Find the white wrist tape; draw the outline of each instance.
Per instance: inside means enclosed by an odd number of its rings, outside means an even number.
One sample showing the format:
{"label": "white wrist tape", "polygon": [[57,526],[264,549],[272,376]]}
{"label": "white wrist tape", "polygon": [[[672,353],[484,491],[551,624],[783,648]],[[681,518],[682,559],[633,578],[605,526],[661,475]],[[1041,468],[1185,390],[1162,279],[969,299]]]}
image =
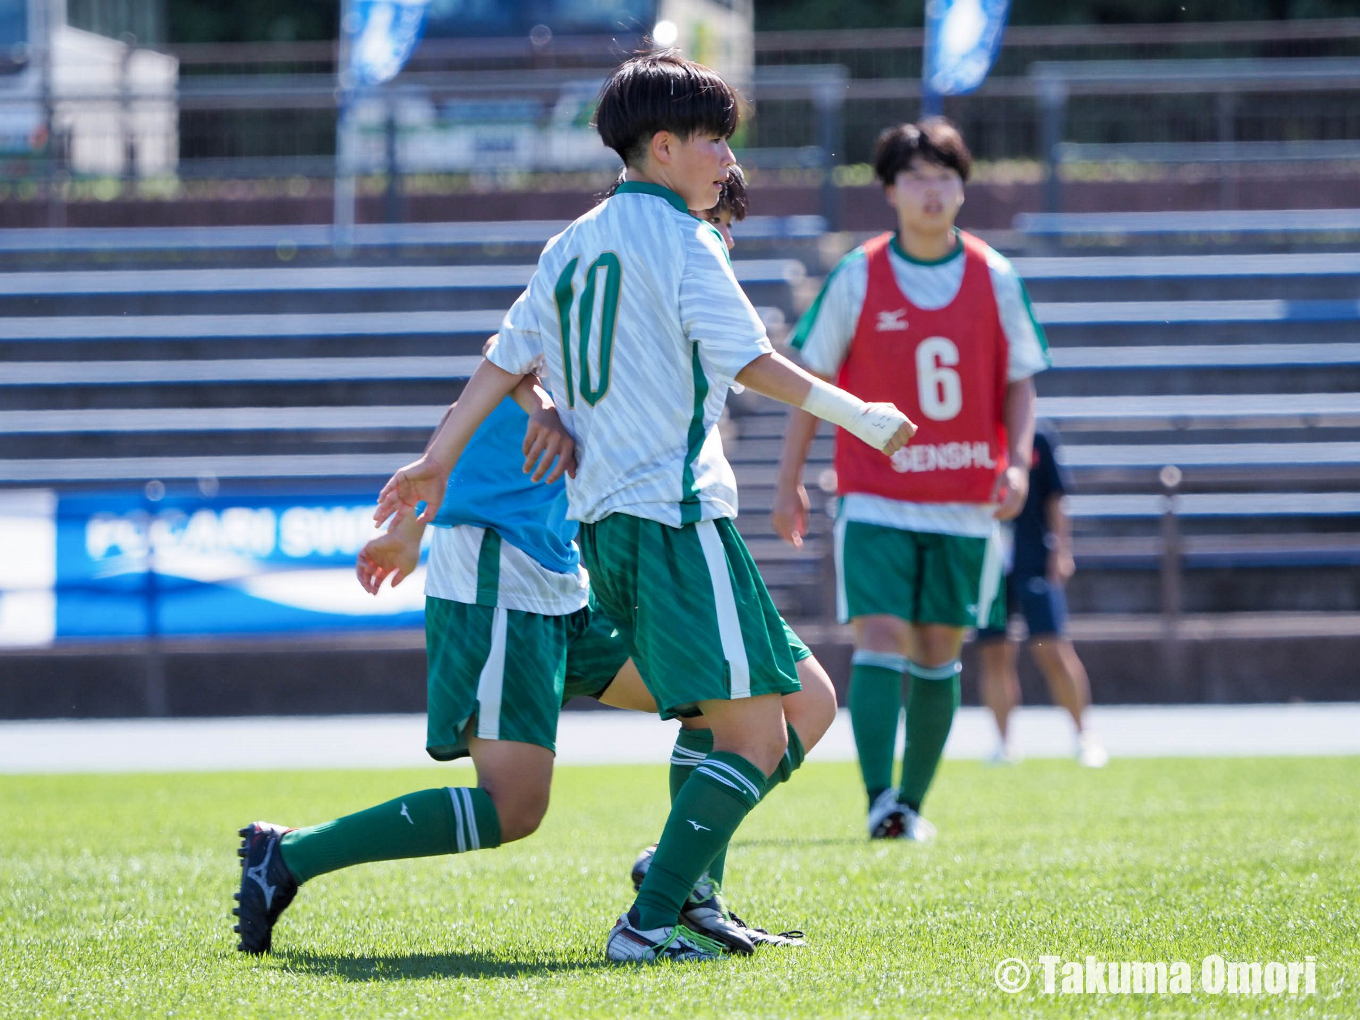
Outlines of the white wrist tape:
{"label": "white wrist tape", "polygon": [[801,406],[810,413],[843,428],[875,449],[882,450],[908,419],[891,403],[865,403],[847,392],[820,380],[814,380],[811,390]]}

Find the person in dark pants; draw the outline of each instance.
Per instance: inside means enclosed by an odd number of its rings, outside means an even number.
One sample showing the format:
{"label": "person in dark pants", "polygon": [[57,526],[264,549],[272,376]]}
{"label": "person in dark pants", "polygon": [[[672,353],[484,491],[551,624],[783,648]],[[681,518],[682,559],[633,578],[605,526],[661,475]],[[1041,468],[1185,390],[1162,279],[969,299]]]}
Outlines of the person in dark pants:
{"label": "person in dark pants", "polygon": [[[1056,458],[1057,436],[1050,428],[1042,426],[1036,431],[1028,497],[1013,526],[1013,563],[1006,582],[1007,612],[1024,616],[1031,652],[1047,683],[1053,701],[1068,711],[1076,729],[1076,758],[1082,766],[1099,768],[1107,763],[1108,753],[1085,725],[1084,712],[1090,701],[1088,676],[1066,632],[1066,603],[1063,587],[1074,571],[1069,522],[1062,503],[1069,484]],[[978,629],[981,698],[996,717],[1000,740],[992,761],[1007,764],[1014,760],[1008,723],[1010,714],[1021,698],[1017,672],[1018,642],[1009,639],[1005,627]]]}

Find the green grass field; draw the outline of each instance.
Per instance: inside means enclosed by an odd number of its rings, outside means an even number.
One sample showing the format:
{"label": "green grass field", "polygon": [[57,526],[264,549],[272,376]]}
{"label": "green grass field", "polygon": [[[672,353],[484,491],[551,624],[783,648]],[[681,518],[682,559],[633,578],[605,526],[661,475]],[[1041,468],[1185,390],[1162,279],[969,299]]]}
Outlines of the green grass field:
{"label": "green grass field", "polygon": [[[470,770],[123,776],[7,777],[0,779],[2,906],[0,1017],[821,1017],[1358,1017],[1360,1008],[1360,759],[1116,761],[1102,773],[1082,772],[1066,761],[1031,761],[1005,771],[952,761],[944,766],[927,808],[941,833],[934,845],[870,844],[862,838],[862,806],[853,765],[810,765],[752,815],[730,852],[728,897],[749,922],[808,929],[810,946],[706,964],[619,968],[602,960],[603,937],[632,896],[626,873],[637,850],[659,832],[665,813],[665,767],[560,769],[549,819],[525,842],[476,855],[367,866],[322,877],[304,888],[276,930],[274,955],[251,959],[235,951],[229,910],[238,881],[235,827],[256,817],[295,825],[320,821],[439,781],[468,782]],[[1039,989],[1039,955],[1081,960],[1190,961],[1198,987],[1201,959],[1289,962],[1315,956],[1317,992],[1312,996],[1046,995]],[[1023,958],[1037,974],[1025,992],[1000,992],[993,970],[1004,957]]]}

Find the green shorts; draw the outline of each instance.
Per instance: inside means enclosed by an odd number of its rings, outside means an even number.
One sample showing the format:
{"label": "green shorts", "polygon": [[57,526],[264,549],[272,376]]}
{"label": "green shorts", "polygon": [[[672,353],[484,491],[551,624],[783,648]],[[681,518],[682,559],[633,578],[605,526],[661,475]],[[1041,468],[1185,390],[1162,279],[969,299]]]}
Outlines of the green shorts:
{"label": "green shorts", "polygon": [[933,623],[959,627],[1005,626],[1004,575],[999,537],[985,538],[920,532],[842,519],[835,526],[835,551],[838,617],[842,623],[866,615],[891,615],[913,623]]}
{"label": "green shorts", "polygon": [[553,616],[469,604],[431,597],[426,599],[427,677],[427,752],[441,762],[468,755],[467,737],[524,742],[554,750],[558,717],[569,683],[575,693],[596,693],[608,685],[629,654],[614,626],[587,607],[569,615]]}
{"label": "green shorts", "polygon": [[732,520],[720,519],[675,527],[620,513],[581,527],[578,540],[591,580],[593,596],[619,629],[663,718],[673,718],[704,700],[733,700],[772,693],[785,694],[800,690],[789,632],[778,612]]}
{"label": "green shorts", "polygon": [[[569,652],[568,671],[563,704],[577,696],[601,699],[629,656],[621,636],[605,614],[597,610],[593,616],[591,627],[585,636],[573,643]],[[793,660],[797,663],[813,657],[811,650],[788,624],[781,618]],[[693,718],[703,715],[696,707],[677,712],[681,718]],[[581,666],[573,676],[573,665],[582,646],[588,647],[581,657]]]}
{"label": "green shorts", "polygon": [[599,610],[592,595],[590,624],[585,631],[569,642],[562,704],[576,696],[598,698],[613,681],[629,657],[627,644],[615,625],[603,611]]}
{"label": "green shorts", "polygon": [[812,657],[811,650],[781,616],[781,621],[792,656],[795,662],[800,662]]}

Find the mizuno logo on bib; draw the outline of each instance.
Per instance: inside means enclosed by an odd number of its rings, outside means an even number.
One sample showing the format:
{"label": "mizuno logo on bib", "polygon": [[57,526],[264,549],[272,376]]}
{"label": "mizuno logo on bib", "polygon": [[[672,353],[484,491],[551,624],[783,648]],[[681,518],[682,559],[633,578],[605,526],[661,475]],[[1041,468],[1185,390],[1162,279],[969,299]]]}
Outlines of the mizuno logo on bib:
{"label": "mizuno logo on bib", "polygon": [[877,319],[876,332],[902,331],[907,330],[909,325],[905,318],[908,309],[903,308],[889,311],[885,310],[877,312]]}

